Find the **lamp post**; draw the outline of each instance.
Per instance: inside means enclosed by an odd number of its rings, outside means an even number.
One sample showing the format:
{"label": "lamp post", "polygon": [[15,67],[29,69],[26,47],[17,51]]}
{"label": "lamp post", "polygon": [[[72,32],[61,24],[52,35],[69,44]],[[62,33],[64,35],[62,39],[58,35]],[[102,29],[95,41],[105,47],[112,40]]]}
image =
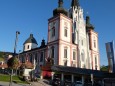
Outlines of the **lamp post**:
{"label": "lamp post", "polygon": [[[14,53],[12,58],[15,58],[17,45],[18,39],[18,35],[21,33],[18,31],[16,31],[16,36],[14,48]],[[10,82],[9,86],[12,86],[12,80],[13,68],[11,68],[11,73],[10,78]]]}
{"label": "lamp post", "polygon": [[16,36],[14,48],[14,57],[16,53],[17,44],[18,40],[18,35],[21,33],[18,31],[16,31]]}

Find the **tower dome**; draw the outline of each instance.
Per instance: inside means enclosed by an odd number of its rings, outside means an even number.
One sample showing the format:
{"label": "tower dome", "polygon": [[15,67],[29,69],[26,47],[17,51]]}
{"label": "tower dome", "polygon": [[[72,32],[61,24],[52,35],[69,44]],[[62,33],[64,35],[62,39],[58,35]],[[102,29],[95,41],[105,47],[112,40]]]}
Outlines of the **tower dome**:
{"label": "tower dome", "polygon": [[53,12],[53,16],[55,16],[61,13],[67,16],[68,14],[68,13],[63,7],[63,0],[59,0],[58,3],[58,8],[54,9]]}
{"label": "tower dome", "polygon": [[33,34],[30,34],[30,37],[25,41],[23,45],[25,47],[23,48],[25,52],[26,51],[27,51],[38,47],[36,46],[38,45],[36,40],[33,36]]}

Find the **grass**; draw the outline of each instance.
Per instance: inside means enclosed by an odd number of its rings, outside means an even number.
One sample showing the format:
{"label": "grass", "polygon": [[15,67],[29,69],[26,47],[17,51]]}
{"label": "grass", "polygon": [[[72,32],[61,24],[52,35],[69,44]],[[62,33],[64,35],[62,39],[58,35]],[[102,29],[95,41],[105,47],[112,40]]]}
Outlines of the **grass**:
{"label": "grass", "polygon": [[[16,76],[12,76],[12,81],[15,83],[22,83],[27,84],[27,82],[25,81],[23,81],[22,77]],[[0,77],[0,81],[9,82],[10,82],[10,75],[2,75],[1,73]]]}
{"label": "grass", "polygon": [[0,61],[4,61],[5,60],[1,57],[0,56]]}

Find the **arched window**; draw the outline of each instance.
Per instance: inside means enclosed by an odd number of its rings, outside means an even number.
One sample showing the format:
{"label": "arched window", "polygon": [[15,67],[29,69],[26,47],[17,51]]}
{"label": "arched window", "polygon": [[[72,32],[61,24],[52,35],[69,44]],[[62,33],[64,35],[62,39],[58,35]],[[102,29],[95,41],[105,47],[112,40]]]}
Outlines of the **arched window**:
{"label": "arched window", "polygon": [[37,53],[35,53],[35,61],[38,62],[37,55]]}
{"label": "arched window", "polygon": [[22,63],[25,63],[25,55],[22,55]]}
{"label": "arched window", "polygon": [[96,40],[94,36],[94,48],[96,48]]}
{"label": "arched window", "polygon": [[30,55],[30,62],[32,63],[33,62],[32,55],[31,53]]}
{"label": "arched window", "polygon": [[51,49],[51,58],[54,58],[54,46],[52,46]]}
{"label": "arched window", "polygon": [[65,47],[64,50],[64,58],[67,58],[67,47]]}
{"label": "arched window", "polygon": [[64,36],[67,37],[67,36],[68,30],[67,32],[68,28],[66,26],[64,29]]}
{"label": "arched window", "polygon": [[68,23],[66,22],[64,22],[64,36],[67,37],[68,35]]}
{"label": "arched window", "polygon": [[95,68],[97,71],[97,57],[95,55]]}
{"label": "arched window", "polygon": [[55,27],[53,25],[52,32],[52,37],[56,36],[55,35]]}
{"label": "arched window", "polygon": [[76,60],[76,52],[77,51],[73,50],[73,60]]}
{"label": "arched window", "polygon": [[28,44],[27,49],[29,49],[29,45]]}
{"label": "arched window", "polygon": [[95,63],[97,66],[97,57],[95,55]]}
{"label": "arched window", "polygon": [[43,57],[44,55],[43,54],[45,53],[41,52],[40,58],[40,62],[43,62]]}

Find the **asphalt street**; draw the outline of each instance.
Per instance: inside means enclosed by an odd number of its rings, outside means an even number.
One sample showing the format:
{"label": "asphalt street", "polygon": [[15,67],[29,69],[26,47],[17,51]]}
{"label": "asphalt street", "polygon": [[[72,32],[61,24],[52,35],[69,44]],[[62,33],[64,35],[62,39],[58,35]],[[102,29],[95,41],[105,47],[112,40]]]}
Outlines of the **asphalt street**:
{"label": "asphalt street", "polygon": [[[30,82],[30,84],[22,84],[12,83],[12,86],[52,86],[50,85],[49,85],[49,81],[42,79],[44,80],[40,80],[37,82]],[[0,81],[0,86],[9,86],[9,82],[4,82]]]}

